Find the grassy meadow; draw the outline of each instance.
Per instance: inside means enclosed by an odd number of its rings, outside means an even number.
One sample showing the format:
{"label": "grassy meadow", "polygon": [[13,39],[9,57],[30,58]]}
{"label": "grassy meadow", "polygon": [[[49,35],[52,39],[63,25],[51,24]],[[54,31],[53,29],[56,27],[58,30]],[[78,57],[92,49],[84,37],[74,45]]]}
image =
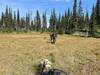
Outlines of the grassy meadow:
{"label": "grassy meadow", "polygon": [[18,34],[14,33],[6,34],[0,33],[0,75],[34,75],[35,68],[34,64],[35,66],[40,61],[45,58],[49,59],[49,60],[53,61],[53,67],[56,68],[61,69],[67,72],[68,74],[69,75],[100,75],[100,38],[93,38],[79,37],[68,35],[58,35],[57,41],[55,45],[52,45],[50,42],[49,34],[45,33],[43,34],[32,32],[34,33],[28,33]]}

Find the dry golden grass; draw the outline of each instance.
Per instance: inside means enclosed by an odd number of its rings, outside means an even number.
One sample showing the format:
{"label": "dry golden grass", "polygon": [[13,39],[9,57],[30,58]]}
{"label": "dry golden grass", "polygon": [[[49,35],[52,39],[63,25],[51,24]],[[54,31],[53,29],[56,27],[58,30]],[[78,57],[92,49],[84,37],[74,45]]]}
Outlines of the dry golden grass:
{"label": "dry golden grass", "polygon": [[50,59],[52,54],[54,58],[52,59],[55,60],[54,66],[55,68],[59,68],[67,72],[68,72],[69,75],[100,75],[100,39],[92,38],[87,38],[79,37],[64,35],[58,35],[57,41],[55,45],[52,45],[50,42],[49,38],[49,34],[32,33],[28,33],[18,34],[12,33],[14,34],[0,34],[0,75],[33,75],[34,73],[33,65],[34,65],[40,61],[42,59],[46,58]]}

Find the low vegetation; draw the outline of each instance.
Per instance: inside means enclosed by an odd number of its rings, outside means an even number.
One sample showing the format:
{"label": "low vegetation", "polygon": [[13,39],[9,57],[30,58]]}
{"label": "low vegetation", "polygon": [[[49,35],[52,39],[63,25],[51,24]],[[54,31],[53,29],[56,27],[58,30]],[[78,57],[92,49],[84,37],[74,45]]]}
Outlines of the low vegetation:
{"label": "low vegetation", "polygon": [[5,34],[0,34],[0,75],[34,75],[35,69],[36,69],[35,65],[39,63],[39,61],[40,61],[45,58],[50,59],[53,63],[54,68],[62,69],[68,73],[68,75],[100,75],[100,39],[92,38],[79,37],[66,35],[58,35],[57,41],[55,45],[52,45],[50,42],[49,35],[45,33],[46,34],[35,33],[35,32],[33,33],[25,33],[17,34],[13,33]]}

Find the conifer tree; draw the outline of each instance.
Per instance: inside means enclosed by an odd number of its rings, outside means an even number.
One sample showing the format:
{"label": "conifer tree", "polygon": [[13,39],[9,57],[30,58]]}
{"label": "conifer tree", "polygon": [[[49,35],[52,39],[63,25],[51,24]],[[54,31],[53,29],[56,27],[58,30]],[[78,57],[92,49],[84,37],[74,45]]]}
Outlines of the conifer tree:
{"label": "conifer tree", "polygon": [[3,31],[6,32],[10,32],[11,30],[11,21],[10,16],[11,18],[10,13],[10,7],[9,9],[7,5],[6,8],[4,19],[4,27]]}
{"label": "conifer tree", "polygon": [[18,32],[20,29],[20,17],[19,8],[17,11],[17,28],[16,26]]}
{"label": "conifer tree", "polygon": [[87,10],[86,9],[85,20],[85,28],[87,38],[89,35],[89,23],[90,19],[89,21],[89,15]]}
{"label": "conifer tree", "polygon": [[65,29],[66,27],[65,33],[68,34],[70,33],[70,29],[71,23],[70,24],[71,19],[72,15],[71,17],[71,12],[69,8],[68,7],[67,16],[65,20],[67,21],[65,21],[66,23]]}
{"label": "conifer tree", "polygon": [[5,25],[7,28],[8,21],[7,23],[8,19],[8,13],[9,15],[8,10],[8,6],[6,6],[5,17]]}
{"label": "conifer tree", "polygon": [[9,30],[10,32],[14,29],[12,29],[13,25],[12,27],[13,23],[12,11],[10,7],[9,9],[9,13],[8,17],[9,25]]}
{"label": "conifer tree", "polygon": [[2,12],[0,23],[0,27],[1,31],[0,29],[1,32],[3,30],[4,20],[4,13]]}
{"label": "conifer tree", "polygon": [[42,17],[42,32],[46,31],[47,27],[47,23],[46,14],[45,12]]}
{"label": "conifer tree", "polygon": [[34,24],[32,19],[31,24],[31,30],[34,31]]}
{"label": "conifer tree", "polygon": [[14,14],[13,25],[13,30],[16,31],[17,27],[17,23],[16,25],[17,22],[16,21],[17,17],[16,19],[16,14],[14,10]]}
{"label": "conifer tree", "polygon": [[72,19],[71,30],[72,28],[71,32],[74,33],[72,32],[77,31],[77,0],[74,0],[73,13]]}
{"label": "conifer tree", "polygon": [[100,0],[97,0],[96,6],[96,10],[97,18],[97,23],[99,26],[100,28]]}
{"label": "conifer tree", "polygon": [[77,29],[80,31],[82,31],[84,27],[83,24],[84,26],[84,17],[82,7],[82,0],[79,1],[78,14],[78,22]]}
{"label": "conifer tree", "polygon": [[89,29],[89,35],[91,36],[95,36],[96,28],[96,14],[95,7],[93,5],[92,12],[90,20]]}
{"label": "conifer tree", "polygon": [[68,12],[65,11],[64,19],[64,23],[62,24],[64,24],[63,29],[64,31],[62,32],[67,33],[68,21]]}
{"label": "conifer tree", "polygon": [[50,31],[52,32],[56,32],[57,19],[55,11],[55,10],[54,8],[51,14],[50,21]]}
{"label": "conifer tree", "polygon": [[41,29],[41,20],[40,15],[38,9],[36,13],[37,27],[37,31],[40,31]]}
{"label": "conifer tree", "polygon": [[65,33],[65,16],[63,15],[61,19],[60,30],[59,34],[60,33],[61,34]]}
{"label": "conifer tree", "polygon": [[29,31],[30,29],[30,16],[29,12],[26,16],[26,30]]}
{"label": "conifer tree", "polygon": [[25,20],[23,16],[20,21],[20,23],[21,25],[20,24],[21,31],[25,31]]}
{"label": "conifer tree", "polygon": [[61,15],[59,13],[59,17],[57,21],[57,25],[56,30],[57,28],[57,33],[60,34],[61,30]]}
{"label": "conifer tree", "polygon": [[89,26],[88,28],[89,24],[89,16],[88,11],[86,11],[85,20],[85,28],[88,32],[88,30]]}

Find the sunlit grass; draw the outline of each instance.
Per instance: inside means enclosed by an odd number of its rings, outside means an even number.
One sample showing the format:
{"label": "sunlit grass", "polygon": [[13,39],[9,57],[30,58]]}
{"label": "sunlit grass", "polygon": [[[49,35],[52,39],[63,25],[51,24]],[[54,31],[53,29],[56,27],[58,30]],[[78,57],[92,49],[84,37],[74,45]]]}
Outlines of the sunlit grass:
{"label": "sunlit grass", "polygon": [[[53,45],[50,43],[49,34],[43,34],[32,32],[34,33],[24,33],[18,34],[14,33],[6,34],[0,34],[0,75],[33,75],[34,73],[33,65],[37,64],[39,61],[45,58],[47,58],[51,60],[51,61],[53,60],[54,62],[53,64],[55,68],[59,68],[63,70],[68,72],[69,74],[76,75],[98,75],[100,74],[99,69],[100,71],[100,39],[92,38],[88,38],[78,37],[66,35],[58,35],[57,41],[55,45]],[[51,55],[52,53],[52,57],[54,57],[54,60],[53,58],[51,59]]]}

